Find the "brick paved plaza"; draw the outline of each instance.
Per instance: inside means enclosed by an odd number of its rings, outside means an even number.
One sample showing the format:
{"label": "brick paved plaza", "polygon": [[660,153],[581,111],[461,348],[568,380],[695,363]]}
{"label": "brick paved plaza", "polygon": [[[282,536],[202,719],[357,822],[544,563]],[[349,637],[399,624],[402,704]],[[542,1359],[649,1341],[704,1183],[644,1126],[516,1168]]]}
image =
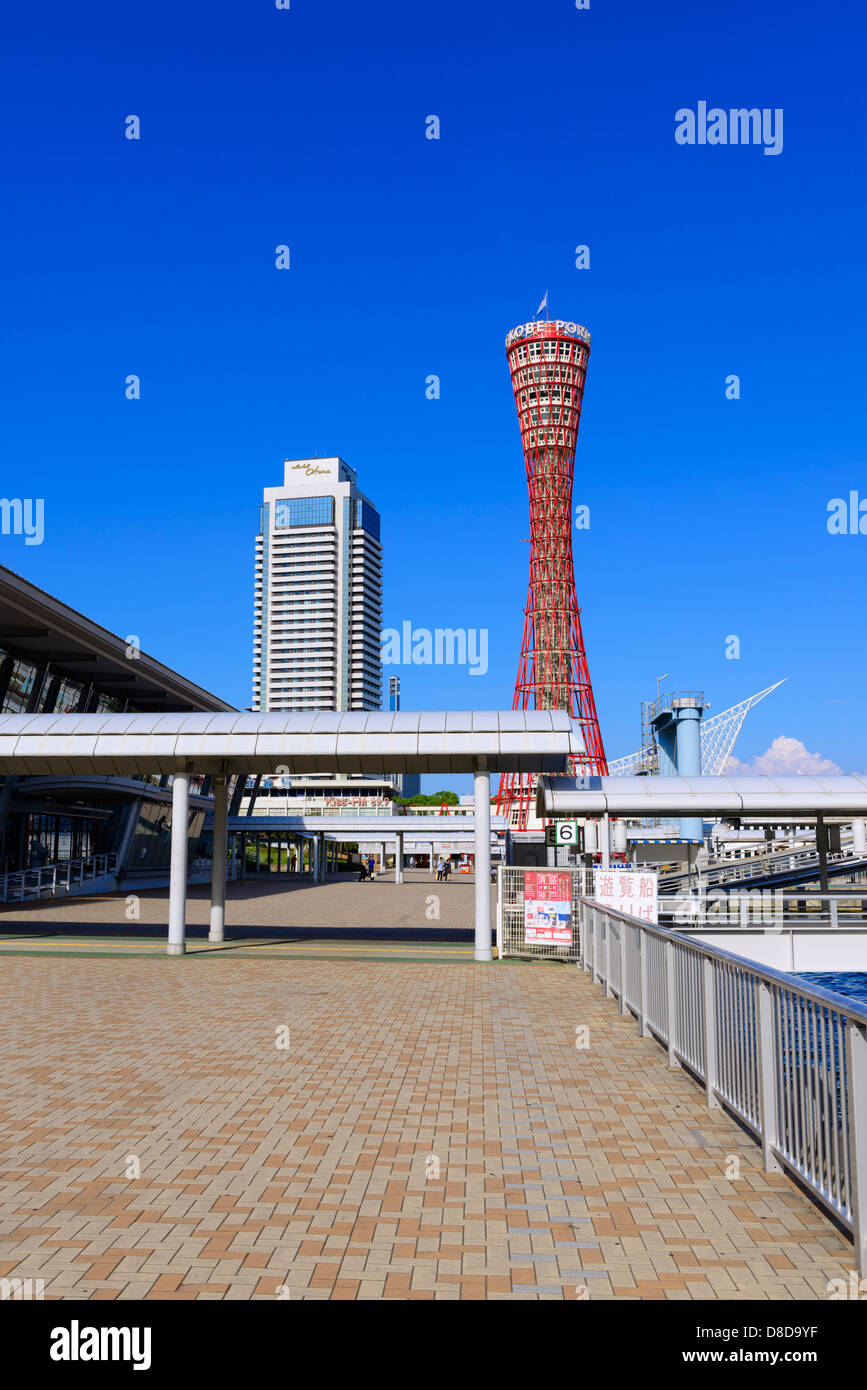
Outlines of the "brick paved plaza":
{"label": "brick paved plaza", "polygon": [[[359,883],[356,874],[342,873],[328,876],[324,884],[313,885],[307,877],[272,874],[227,885],[226,931],[236,928],[246,933],[255,928],[277,929],[292,928],[332,930],[336,928],[406,929],[460,929],[472,936],[474,915],[474,881],[472,875],[454,876],[448,883],[438,883],[429,871],[405,870],[405,883],[396,886],[392,869],[373,882]],[[24,930],[115,928],[129,936],[138,925],[168,928],[168,889],[134,891],[139,905],[139,919],[131,920],[126,917],[127,894],[118,893],[86,898],[70,897],[8,904],[0,909],[0,936]],[[195,884],[188,889],[187,927],[208,927],[210,887]],[[496,888],[491,885],[492,921],[495,913]],[[437,898],[435,910],[430,898]]]}
{"label": "brick paved plaza", "polygon": [[[758,1147],[722,1112],[707,1112],[701,1090],[683,1071],[669,1071],[664,1053],[573,967],[538,963],[283,957],[244,949],[194,949],[183,958],[13,954],[3,956],[0,1275],[44,1279],[46,1298],[263,1299],[406,1299],[509,1298],[824,1299],[831,1278],[846,1278],[853,1265],[851,1245],[786,1177],[763,1174]],[[255,912],[255,894],[234,899],[234,917]],[[590,1049],[575,1050],[575,1027],[590,1025]],[[100,904],[63,906],[94,915]]]}

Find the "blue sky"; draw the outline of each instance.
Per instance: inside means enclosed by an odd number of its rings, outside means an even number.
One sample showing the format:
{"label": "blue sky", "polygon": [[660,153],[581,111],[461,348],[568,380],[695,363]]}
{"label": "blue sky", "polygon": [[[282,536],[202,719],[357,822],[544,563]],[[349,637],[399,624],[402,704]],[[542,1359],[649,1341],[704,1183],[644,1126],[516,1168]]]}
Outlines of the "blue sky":
{"label": "blue sky", "polygon": [[[45,4],[7,16],[2,60],[4,334],[1,342],[4,496],[45,497],[45,543],[0,536],[0,561],[240,706],[250,704],[253,539],[262,487],[280,482],[284,456],[341,454],[382,513],[386,563],[385,625],[487,627],[491,662],[484,678],[453,667],[402,668],[404,707],[509,707],[514,687],[527,585],[527,488],[503,344],[507,330],[531,317],[547,286],[552,314],[587,324],[593,339],[576,464],[575,501],[591,506],[591,529],[574,534],[578,596],[604,742],[612,758],[638,746],[639,706],[666,671],[673,687],[703,688],[716,711],[787,675],[789,682],[749,716],[737,752],[746,761],[784,734],[848,770],[866,767],[864,601],[867,537],[827,534],[828,500],[866,489],[864,365],[864,19],[855,6],[731,2],[715,7],[561,0],[412,4],[292,0],[292,6],[194,1],[136,6]],[[698,104],[784,109],[784,151],[676,144],[675,111]],[[141,401],[124,399],[127,374],[141,376]],[[275,269],[275,246],[291,246],[291,270]],[[575,245],[590,245],[590,270],[575,269]],[[141,140],[124,139],[127,115],[141,117]],[[725,378],[739,375],[741,399],[725,400]],[[425,139],[427,115],[440,116],[441,139]],[[425,399],[428,375],[441,377],[441,399]],[[725,659],[727,637],[741,638],[740,660]]]}

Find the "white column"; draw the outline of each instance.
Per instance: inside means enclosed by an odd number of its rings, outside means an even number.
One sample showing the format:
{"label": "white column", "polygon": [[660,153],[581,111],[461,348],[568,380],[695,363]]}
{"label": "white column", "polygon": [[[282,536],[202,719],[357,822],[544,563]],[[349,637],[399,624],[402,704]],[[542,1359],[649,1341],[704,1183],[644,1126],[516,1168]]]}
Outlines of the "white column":
{"label": "white column", "polygon": [[430,872],[431,876],[435,876],[435,863],[434,842],[430,841]]}
{"label": "white column", "polygon": [[820,883],[820,892],[825,893],[829,892],[828,883],[827,863],[828,845],[828,829],[822,817],[817,815],[816,824],[816,842],[819,861]]}
{"label": "white column", "polygon": [[474,959],[478,961],[492,961],[490,897],[491,893],[490,874],[491,855],[490,844],[490,772],[478,768],[474,773],[474,866],[475,888],[475,936]]}
{"label": "white column", "polygon": [[227,824],[228,812],[226,778],[215,778],[213,786],[214,792],[213,854],[212,869],[209,941],[221,943],[224,939],[226,884]]}
{"label": "white column", "polygon": [[606,812],[603,818],[601,826],[601,838],[602,868],[606,870],[610,869],[610,821],[609,814]]}
{"label": "white column", "polygon": [[867,854],[867,821],[864,819],[855,819],[852,823],[852,844],[853,852],[858,855],[862,855]]}
{"label": "white column", "polygon": [[174,773],[172,791],[169,920],[167,955],[182,955],[185,951],[185,919],[187,876],[187,844],[189,809],[189,773]]}
{"label": "white column", "polygon": [[395,883],[403,883],[403,833],[397,832],[395,839]]}

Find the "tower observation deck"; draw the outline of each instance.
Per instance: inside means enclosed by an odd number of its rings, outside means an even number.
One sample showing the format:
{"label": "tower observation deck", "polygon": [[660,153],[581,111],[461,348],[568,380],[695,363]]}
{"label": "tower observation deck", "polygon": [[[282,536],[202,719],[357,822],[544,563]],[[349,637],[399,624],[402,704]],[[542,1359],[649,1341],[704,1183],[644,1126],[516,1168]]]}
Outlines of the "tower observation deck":
{"label": "tower observation deck", "polygon": [[[572,497],[575,453],[590,346],[590,331],[575,322],[545,319],[517,326],[506,337],[506,348],[519,421],[528,485],[530,522],[529,582],[520,662],[513,702],[514,709],[566,710],[581,727],[586,753],[574,760],[573,775],[606,775],[607,767],[588,668],[575,589],[572,547]],[[496,811],[509,817],[511,828],[526,829],[529,809],[535,799],[535,776],[515,773],[501,777]]]}

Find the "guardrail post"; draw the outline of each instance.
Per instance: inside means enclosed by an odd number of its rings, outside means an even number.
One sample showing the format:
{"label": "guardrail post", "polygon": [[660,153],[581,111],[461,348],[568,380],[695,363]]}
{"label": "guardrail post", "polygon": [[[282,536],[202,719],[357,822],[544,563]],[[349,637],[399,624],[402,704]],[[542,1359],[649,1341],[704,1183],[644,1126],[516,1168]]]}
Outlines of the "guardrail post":
{"label": "guardrail post", "polygon": [[702,962],[702,993],[705,1046],[705,1077],[707,1105],[709,1109],[719,1109],[721,1106],[716,1094],[717,1066],[716,1037],[716,1016],[713,960],[705,955]]}
{"label": "guardrail post", "polygon": [[599,983],[600,977],[597,966],[597,950],[598,946],[597,933],[597,914],[595,906],[590,908],[591,920],[592,960],[591,965],[591,979],[593,983]]}
{"label": "guardrail post", "polygon": [[665,947],[666,986],[667,1010],[667,1025],[668,1065],[672,1068],[680,1067],[680,1064],[675,1054],[675,1036],[676,1014],[675,987],[675,964],[674,947],[673,942],[666,940]]}
{"label": "guardrail post", "polygon": [[[578,952],[577,967],[585,970],[585,932],[586,908],[579,894],[578,901]],[[572,893],[573,891],[573,901],[575,894],[575,885],[573,879]]]}
{"label": "guardrail post", "polygon": [[497,892],[496,915],[496,934],[498,959],[502,960],[504,955],[503,934],[503,894],[504,890],[503,877],[503,865],[499,864],[497,868]]}
{"label": "guardrail post", "polygon": [[849,1092],[849,1151],[851,1187],[851,1201],[855,1259],[859,1280],[867,1274],[867,1031],[849,1019],[847,1029]]}
{"label": "guardrail post", "polygon": [[757,1072],[759,1092],[759,1113],[764,1166],[766,1172],[782,1172],[782,1167],[772,1151],[777,1143],[777,1087],[776,1042],[772,990],[763,980],[757,980],[756,985],[757,990],[756,1027]]}
{"label": "guardrail post", "polygon": [[622,1015],[627,1012],[626,999],[626,923],[621,921],[619,925],[620,929],[620,990],[619,1011]]}
{"label": "guardrail post", "polygon": [[639,1023],[639,1035],[643,1037],[648,1035],[647,1018],[647,1000],[648,996],[647,979],[647,957],[646,950],[647,934],[642,927],[639,931],[639,966],[640,988]]}
{"label": "guardrail post", "polygon": [[838,914],[838,901],[836,897],[829,899],[830,918],[830,926],[835,929],[839,927]]}
{"label": "guardrail post", "polygon": [[610,985],[611,977],[611,939],[610,922],[606,916],[603,920],[604,924],[605,938],[605,965],[604,996],[606,999],[610,997],[611,991]]}

